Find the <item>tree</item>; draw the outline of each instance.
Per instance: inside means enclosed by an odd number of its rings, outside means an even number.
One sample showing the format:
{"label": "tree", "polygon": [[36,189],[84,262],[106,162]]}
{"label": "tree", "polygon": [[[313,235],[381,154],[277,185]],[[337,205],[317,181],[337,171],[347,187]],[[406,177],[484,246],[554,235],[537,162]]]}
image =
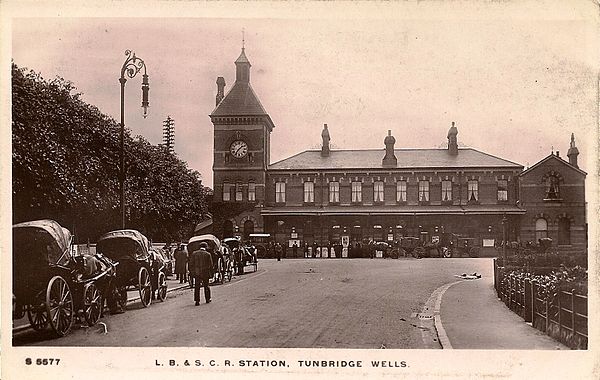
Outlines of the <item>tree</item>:
{"label": "tree", "polygon": [[[13,63],[12,70],[13,218],[13,222],[45,218],[55,219],[75,233],[80,241],[94,240],[103,233],[120,227],[118,170],[120,126],[111,118],[101,113],[97,108],[82,101],[73,84],[61,77],[47,82],[39,74],[18,67]],[[133,139],[126,129],[125,140],[125,153],[127,169],[126,194],[130,219],[126,227],[138,229],[155,241],[172,239],[179,240],[191,235],[190,231],[206,211],[205,189],[202,185],[198,173],[189,169],[186,164],[175,156],[167,154],[166,149],[152,145],[142,138]]]}

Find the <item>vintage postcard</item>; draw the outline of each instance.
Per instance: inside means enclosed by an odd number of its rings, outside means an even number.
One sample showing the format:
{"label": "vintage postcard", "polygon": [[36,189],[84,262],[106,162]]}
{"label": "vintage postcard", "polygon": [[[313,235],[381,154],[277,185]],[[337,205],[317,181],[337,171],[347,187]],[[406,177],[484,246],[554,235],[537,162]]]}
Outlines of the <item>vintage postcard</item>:
{"label": "vintage postcard", "polygon": [[105,378],[122,375],[137,378],[480,378],[598,378],[598,207],[599,5],[596,1],[414,2],[92,2],[82,6],[64,2],[10,2],[2,2],[2,239],[2,376],[7,379]]}

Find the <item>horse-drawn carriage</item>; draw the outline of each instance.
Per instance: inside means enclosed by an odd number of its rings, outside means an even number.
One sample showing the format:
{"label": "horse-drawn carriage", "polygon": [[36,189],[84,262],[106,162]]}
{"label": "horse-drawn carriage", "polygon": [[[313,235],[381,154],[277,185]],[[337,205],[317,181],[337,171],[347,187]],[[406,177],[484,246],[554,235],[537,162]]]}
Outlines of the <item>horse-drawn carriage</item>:
{"label": "horse-drawn carriage", "polygon": [[206,235],[194,236],[189,241],[187,247],[189,254],[199,249],[202,242],[206,243],[208,246],[208,251],[211,255],[213,263],[213,273],[212,282],[223,284],[226,278],[230,282],[233,275],[234,265],[234,256],[231,250],[226,246],[222,244],[218,238],[213,235],[207,234]]}
{"label": "horse-drawn carriage", "polygon": [[13,319],[21,319],[26,313],[32,327],[37,331],[45,330],[49,326],[57,336],[64,336],[69,332],[75,320],[80,319],[92,327],[101,317],[104,301],[104,295],[115,275],[115,264],[109,259],[100,255],[96,258],[87,259],[93,261],[93,272],[86,267],[86,256],[73,256],[71,232],[52,220],[30,221],[13,225]]}
{"label": "horse-drawn carriage", "polygon": [[440,243],[440,249],[442,256],[447,258],[456,257],[479,257],[480,247],[476,243],[476,239],[455,234],[447,233],[442,236]]}
{"label": "horse-drawn carriage", "polygon": [[127,291],[136,289],[139,293],[141,303],[145,308],[151,303],[155,289],[159,300],[164,301],[167,294],[167,285],[164,265],[159,260],[154,260],[148,239],[137,230],[116,230],[105,234],[98,239],[96,251],[118,262],[116,277],[115,296],[120,307],[124,308],[127,303]]}
{"label": "horse-drawn carriage", "polygon": [[237,274],[243,274],[246,266],[252,266],[255,273],[257,270],[257,255],[256,248],[248,247],[243,244],[238,238],[225,238],[222,242],[229,247],[233,254],[235,268],[237,268]]}

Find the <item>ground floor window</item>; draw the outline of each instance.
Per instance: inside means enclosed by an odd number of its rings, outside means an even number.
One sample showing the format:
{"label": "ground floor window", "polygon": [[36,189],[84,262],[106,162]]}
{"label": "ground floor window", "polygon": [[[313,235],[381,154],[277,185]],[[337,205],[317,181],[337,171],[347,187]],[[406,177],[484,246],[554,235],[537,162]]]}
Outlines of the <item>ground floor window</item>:
{"label": "ground floor window", "polygon": [[558,240],[558,244],[561,245],[567,245],[571,244],[570,229],[570,220],[566,218],[561,218],[559,221]]}
{"label": "ground floor window", "polygon": [[536,220],[535,227],[535,234],[536,242],[540,240],[540,239],[547,238],[548,236],[547,220],[540,218]]}

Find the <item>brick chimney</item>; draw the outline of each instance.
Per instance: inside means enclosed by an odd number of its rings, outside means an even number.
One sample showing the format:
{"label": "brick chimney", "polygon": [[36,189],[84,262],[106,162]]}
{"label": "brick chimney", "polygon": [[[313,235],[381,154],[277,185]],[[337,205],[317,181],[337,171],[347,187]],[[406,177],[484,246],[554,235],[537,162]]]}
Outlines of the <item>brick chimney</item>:
{"label": "brick chimney", "polygon": [[386,152],[384,157],[382,161],[382,167],[397,167],[397,159],[395,155],[394,149],[394,145],[396,141],[394,137],[391,134],[391,130],[388,130],[388,134],[385,138],[384,141]]}
{"label": "brick chimney", "polygon": [[330,140],[330,137],[328,129],[327,124],[324,124],[324,127],[321,135],[322,137],[322,143],[321,156],[324,157],[328,157],[330,153],[330,148],[329,144]]}
{"label": "brick chimney", "polygon": [[577,160],[579,152],[578,149],[575,144],[574,134],[572,132],[571,138],[570,147],[567,154],[569,161],[570,164],[578,168],[578,164]]}
{"label": "brick chimney", "polygon": [[457,155],[458,153],[457,137],[458,131],[456,127],[455,126],[455,122],[452,122],[452,125],[448,132],[447,136],[448,140],[448,150],[449,154],[453,155]]}
{"label": "brick chimney", "polygon": [[217,84],[217,90],[216,101],[216,105],[218,105],[224,97],[224,93],[225,81],[223,77],[218,77],[216,82]]}

